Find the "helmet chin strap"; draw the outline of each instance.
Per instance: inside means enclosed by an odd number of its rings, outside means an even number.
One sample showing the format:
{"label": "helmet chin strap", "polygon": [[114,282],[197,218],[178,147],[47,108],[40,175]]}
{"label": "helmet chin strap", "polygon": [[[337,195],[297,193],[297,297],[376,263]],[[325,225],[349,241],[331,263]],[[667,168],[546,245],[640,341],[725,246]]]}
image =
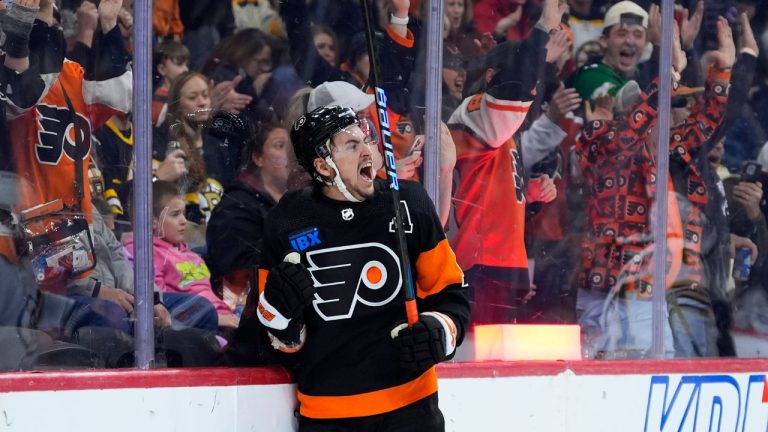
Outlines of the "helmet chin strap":
{"label": "helmet chin strap", "polygon": [[341,178],[340,173],[335,163],[330,156],[326,156],[325,161],[336,173],[334,177],[333,183],[346,199],[351,202],[362,202],[362,200],[355,198],[348,190],[346,186]]}

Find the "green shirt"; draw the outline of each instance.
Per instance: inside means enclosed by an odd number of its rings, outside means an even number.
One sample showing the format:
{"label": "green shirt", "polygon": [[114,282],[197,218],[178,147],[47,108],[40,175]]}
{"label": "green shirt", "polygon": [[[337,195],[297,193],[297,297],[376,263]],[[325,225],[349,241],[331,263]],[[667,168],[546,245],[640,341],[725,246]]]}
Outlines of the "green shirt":
{"label": "green shirt", "polygon": [[599,96],[607,93],[615,97],[619,89],[627,82],[626,78],[604,63],[593,63],[582,67],[577,74],[574,80],[573,86],[581,97],[582,99],[592,101]]}

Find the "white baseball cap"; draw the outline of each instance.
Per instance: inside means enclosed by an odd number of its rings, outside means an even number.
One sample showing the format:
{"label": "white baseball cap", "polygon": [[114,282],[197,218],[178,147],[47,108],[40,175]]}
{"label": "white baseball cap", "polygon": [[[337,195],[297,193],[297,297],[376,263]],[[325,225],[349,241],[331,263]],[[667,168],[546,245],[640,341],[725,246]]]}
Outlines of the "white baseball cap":
{"label": "white baseball cap", "polygon": [[313,89],[310,94],[307,106],[307,112],[310,112],[319,107],[325,106],[338,105],[344,107],[348,107],[357,112],[367,109],[376,100],[373,95],[364,93],[362,90],[347,82],[343,81],[330,81],[322,84]]}
{"label": "white baseball cap", "polygon": [[643,8],[634,2],[629,0],[625,0],[617,3],[609,8],[605,15],[603,25],[603,30],[617,24],[623,23],[630,24],[638,24],[645,28],[648,28],[648,21],[649,15]]}

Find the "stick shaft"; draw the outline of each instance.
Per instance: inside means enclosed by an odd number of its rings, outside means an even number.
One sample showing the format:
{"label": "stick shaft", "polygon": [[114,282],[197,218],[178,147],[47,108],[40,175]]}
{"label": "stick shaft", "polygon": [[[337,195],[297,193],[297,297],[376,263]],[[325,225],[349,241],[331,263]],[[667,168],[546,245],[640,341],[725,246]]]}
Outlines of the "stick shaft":
{"label": "stick shaft", "polygon": [[396,169],[396,161],[391,138],[389,119],[387,111],[387,101],[385,92],[380,86],[379,67],[373,22],[373,18],[368,0],[361,0],[365,27],[367,46],[370,62],[370,73],[369,82],[373,85],[377,109],[379,130],[382,141],[384,152],[385,169],[388,183],[392,193],[398,250],[401,268],[405,284],[406,315],[409,325],[413,325],[418,319],[418,312],[416,307],[415,294],[411,265],[407,250],[402,213],[400,208],[399,187]]}

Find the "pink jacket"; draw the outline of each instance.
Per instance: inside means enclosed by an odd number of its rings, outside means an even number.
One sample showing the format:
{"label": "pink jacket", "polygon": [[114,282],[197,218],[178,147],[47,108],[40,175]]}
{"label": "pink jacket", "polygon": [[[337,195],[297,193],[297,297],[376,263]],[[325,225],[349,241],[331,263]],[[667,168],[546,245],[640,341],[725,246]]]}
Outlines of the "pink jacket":
{"label": "pink jacket", "polygon": [[[154,280],[161,292],[170,292],[194,294],[207,298],[214,306],[218,314],[229,314],[234,313],[225,302],[213,293],[210,281],[210,272],[202,258],[190,250],[185,243],[175,246],[157,237],[153,237],[154,252],[153,256],[154,266]],[[133,235],[127,235],[122,240],[132,260],[133,257],[134,245]]]}

